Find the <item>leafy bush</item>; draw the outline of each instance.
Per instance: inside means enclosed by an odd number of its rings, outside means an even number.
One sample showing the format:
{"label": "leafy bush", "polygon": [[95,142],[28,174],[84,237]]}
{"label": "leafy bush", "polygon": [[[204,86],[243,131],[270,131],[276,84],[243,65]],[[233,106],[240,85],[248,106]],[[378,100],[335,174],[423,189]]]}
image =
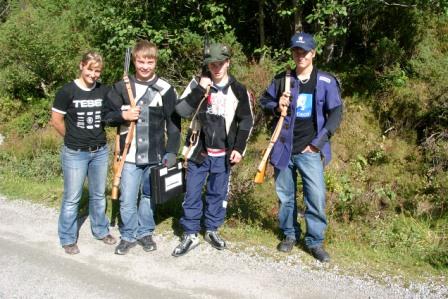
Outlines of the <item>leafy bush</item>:
{"label": "leafy bush", "polygon": [[90,47],[84,37],[84,33],[79,30],[77,21],[75,1],[52,1],[42,0],[32,3],[28,2],[24,5],[14,2],[13,11],[5,23],[0,26],[0,50],[3,54],[0,58],[0,69],[4,70],[0,74],[0,93],[6,93],[19,100],[23,100],[29,97],[36,97],[49,96],[51,91],[57,86],[73,78],[75,74],[76,67],[79,61],[80,54]]}
{"label": "leafy bush", "polygon": [[59,154],[59,150],[62,139],[51,129],[45,129],[20,137],[8,136],[4,145],[2,145],[0,160],[2,165],[0,168],[0,172],[7,172],[11,173],[15,176],[26,178],[38,182],[53,179],[61,176],[61,171]]}
{"label": "leafy bush", "polygon": [[446,236],[443,235],[446,230],[446,223],[440,222],[436,227],[432,227],[429,222],[423,220],[419,221],[412,218],[401,215],[394,217],[376,221],[371,223],[372,228],[365,236],[372,247],[376,249],[387,249],[398,254],[403,256],[410,255],[417,260],[424,262],[428,262],[435,267],[440,268],[447,267]]}
{"label": "leafy bush", "polygon": [[[2,127],[6,134],[19,135],[19,136],[32,135],[34,131],[44,127],[48,124],[50,117],[51,102],[50,99],[35,99],[29,98],[27,103],[17,101],[13,101],[8,98],[4,98],[0,104],[0,119],[4,119],[4,124]],[[10,116],[14,114],[14,118]],[[9,113],[13,112],[13,114]]]}

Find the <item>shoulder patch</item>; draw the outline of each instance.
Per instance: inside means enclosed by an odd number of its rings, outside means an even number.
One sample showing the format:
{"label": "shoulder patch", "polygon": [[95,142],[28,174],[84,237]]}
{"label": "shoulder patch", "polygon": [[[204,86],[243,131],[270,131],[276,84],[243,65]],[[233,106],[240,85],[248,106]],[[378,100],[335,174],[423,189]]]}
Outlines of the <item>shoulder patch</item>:
{"label": "shoulder patch", "polygon": [[331,79],[327,77],[323,76],[319,76],[318,80],[319,80],[323,81],[327,83],[331,83]]}
{"label": "shoulder patch", "polygon": [[171,86],[168,82],[161,78],[158,78],[157,82],[155,84],[161,89],[160,92],[162,96],[169,90]]}
{"label": "shoulder patch", "polygon": [[189,83],[181,95],[180,99],[182,99],[186,97],[190,94],[193,89],[199,85],[195,78],[193,78]]}

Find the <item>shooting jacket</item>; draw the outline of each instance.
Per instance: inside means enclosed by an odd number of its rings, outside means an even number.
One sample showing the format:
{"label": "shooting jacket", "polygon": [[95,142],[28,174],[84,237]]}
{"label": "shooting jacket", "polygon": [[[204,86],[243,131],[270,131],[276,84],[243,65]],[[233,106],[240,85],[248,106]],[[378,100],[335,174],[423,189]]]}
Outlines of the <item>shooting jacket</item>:
{"label": "shooting jacket", "polygon": [[[214,122],[207,116],[207,99],[203,101],[198,111],[197,119],[201,125],[201,129],[197,143],[192,146],[187,159],[191,160],[197,163],[202,163],[208,155],[206,147],[206,138],[214,138],[207,135],[211,132],[222,131],[225,135],[225,150],[228,164],[228,158],[233,150],[238,151],[243,157],[245,152],[247,144],[253,125],[253,118],[252,105],[250,100],[250,96],[246,88],[233,77],[229,75],[229,81],[227,85],[222,88],[225,95],[225,102],[226,110],[223,116],[225,127],[217,127],[223,122]],[[189,84],[181,97],[180,101],[176,106],[176,110],[179,115],[186,118],[192,118],[193,115],[204,97],[206,90],[198,84],[198,80],[193,79]],[[190,144],[191,129],[187,134],[184,152],[185,153]],[[215,88],[212,84],[211,89]]]}
{"label": "shooting jacket", "polygon": [[[316,86],[314,91],[313,116],[315,120],[317,134],[311,142],[312,145],[319,149],[323,159],[324,165],[328,164],[331,159],[331,155],[330,138],[339,126],[342,119],[342,102],[339,84],[336,78],[328,73],[318,70]],[[279,169],[285,169],[288,165],[292,152],[293,136],[296,113],[288,113],[284,120],[279,137],[273,148],[271,155],[270,162],[273,166]],[[272,123],[274,130],[280,115],[277,109],[279,99],[284,91],[285,79],[286,72],[282,72],[275,77],[267,89],[261,97],[259,101],[260,106],[267,114],[274,115],[274,119]],[[289,111],[296,111],[296,102],[299,92],[299,81],[295,71],[291,71],[291,102]]]}
{"label": "shooting jacket", "polygon": [[[136,106],[140,106],[141,110],[140,115],[135,127],[134,138],[132,142],[127,156],[125,161],[140,165],[155,164],[160,163],[165,153],[170,153],[177,154],[180,144],[180,117],[175,113],[174,109],[177,98],[174,88],[166,81],[157,77],[149,82],[137,82],[140,84],[148,85],[146,92],[140,98],[136,99]],[[123,150],[130,123],[122,118],[122,111],[130,108],[130,102],[125,84],[123,80],[115,83],[107,95],[106,102],[104,106],[105,123],[112,126],[119,126],[120,134],[120,154]],[[132,91],[135,96],[136,90],[135,85],[136,81],[135,77],[129,76]]]}

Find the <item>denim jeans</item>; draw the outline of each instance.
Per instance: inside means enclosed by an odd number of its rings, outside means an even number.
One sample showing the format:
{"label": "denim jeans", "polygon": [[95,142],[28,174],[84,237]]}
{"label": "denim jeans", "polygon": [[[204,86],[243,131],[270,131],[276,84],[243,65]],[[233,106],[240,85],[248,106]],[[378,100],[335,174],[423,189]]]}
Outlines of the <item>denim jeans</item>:
{"label": "denim jeans", "polygon": [[86,152],[73,150],[63,146],[61,152],[61,158],[64,181],[64,189],[58,225],[58,230],[61,246],[72,244],[77,242],[78,230],[78,214],[79,204],[82,194],[85,179],[88,178],[89,203],[89,214],[91,225],[91,231],[95,238],[100,239],[104,238],[109,232],[109,221],[105,214],[106,204],[105,193],[106,181],[108,169],[108,158],[109,150],[107,145],[94,152]]}
{"label": "denim jeans", "polygon": [[[120,198],[120,213],[122,222],[120,226],[121,239],[129,242],[133,242],[148,235],[152,235],[155,228],[154,213],[155,205],[153,200],[151,200],[150,177],[150,173],[152,165],[138,166],[132,163],[125,163],[123,168],[120,185],[120,189],[121,193]],[[139,194],[140,192],[140,201],[138,201]]]}
{"label": "denim jeans", "polygon": [[307,230],[305,236],[305,243],[308,248],[316,247],[322,245],[327,224],[325,212],[326,190],[323,171],[323,162],[322,164],[320,153],[301,153],[291,157],[288,167],[282,170],[275,169],[275,174],[276,190],[279,200],[279,216],[278,214],[280,228],[286,237],[298,239],[301,232],[300,227],[297,221],[297,204],[296,200],[297,186],[297,170],[302,178],[303,192],[306,210],[304,216]]}

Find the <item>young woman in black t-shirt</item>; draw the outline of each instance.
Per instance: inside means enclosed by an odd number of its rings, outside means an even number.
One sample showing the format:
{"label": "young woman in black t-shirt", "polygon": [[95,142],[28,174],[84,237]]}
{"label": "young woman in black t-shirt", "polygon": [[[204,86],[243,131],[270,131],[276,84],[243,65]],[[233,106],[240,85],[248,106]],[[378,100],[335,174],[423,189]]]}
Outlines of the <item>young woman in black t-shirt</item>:
{"label": "young woman in black t-shirt", "polygon": [[64,181],[64,189],[58,226],[58,232],[61,245],[67,254],[76,254],[80,252],[77,244],[78,230],[79,230],[77,221],[79,205],[86,177],[88,178],[89,200],[89,212],[92,234],[98,239],[109,245],[115,244],[116,240],[109,232],[109,221],[105,214],[106,203],[105,196],[109,149],[106,143],[106,137],[103,126],[102,113],[103,102],[107,91],[107,87],[97,82],[100,76],[103,66],[102,56],[94,52],[89,52],[83,55],[79,65],[79,77],[63,86],[57,93],[52,109],[52,124],[56,130],[64,139],[64,144],[61,151],[61,158]]}

